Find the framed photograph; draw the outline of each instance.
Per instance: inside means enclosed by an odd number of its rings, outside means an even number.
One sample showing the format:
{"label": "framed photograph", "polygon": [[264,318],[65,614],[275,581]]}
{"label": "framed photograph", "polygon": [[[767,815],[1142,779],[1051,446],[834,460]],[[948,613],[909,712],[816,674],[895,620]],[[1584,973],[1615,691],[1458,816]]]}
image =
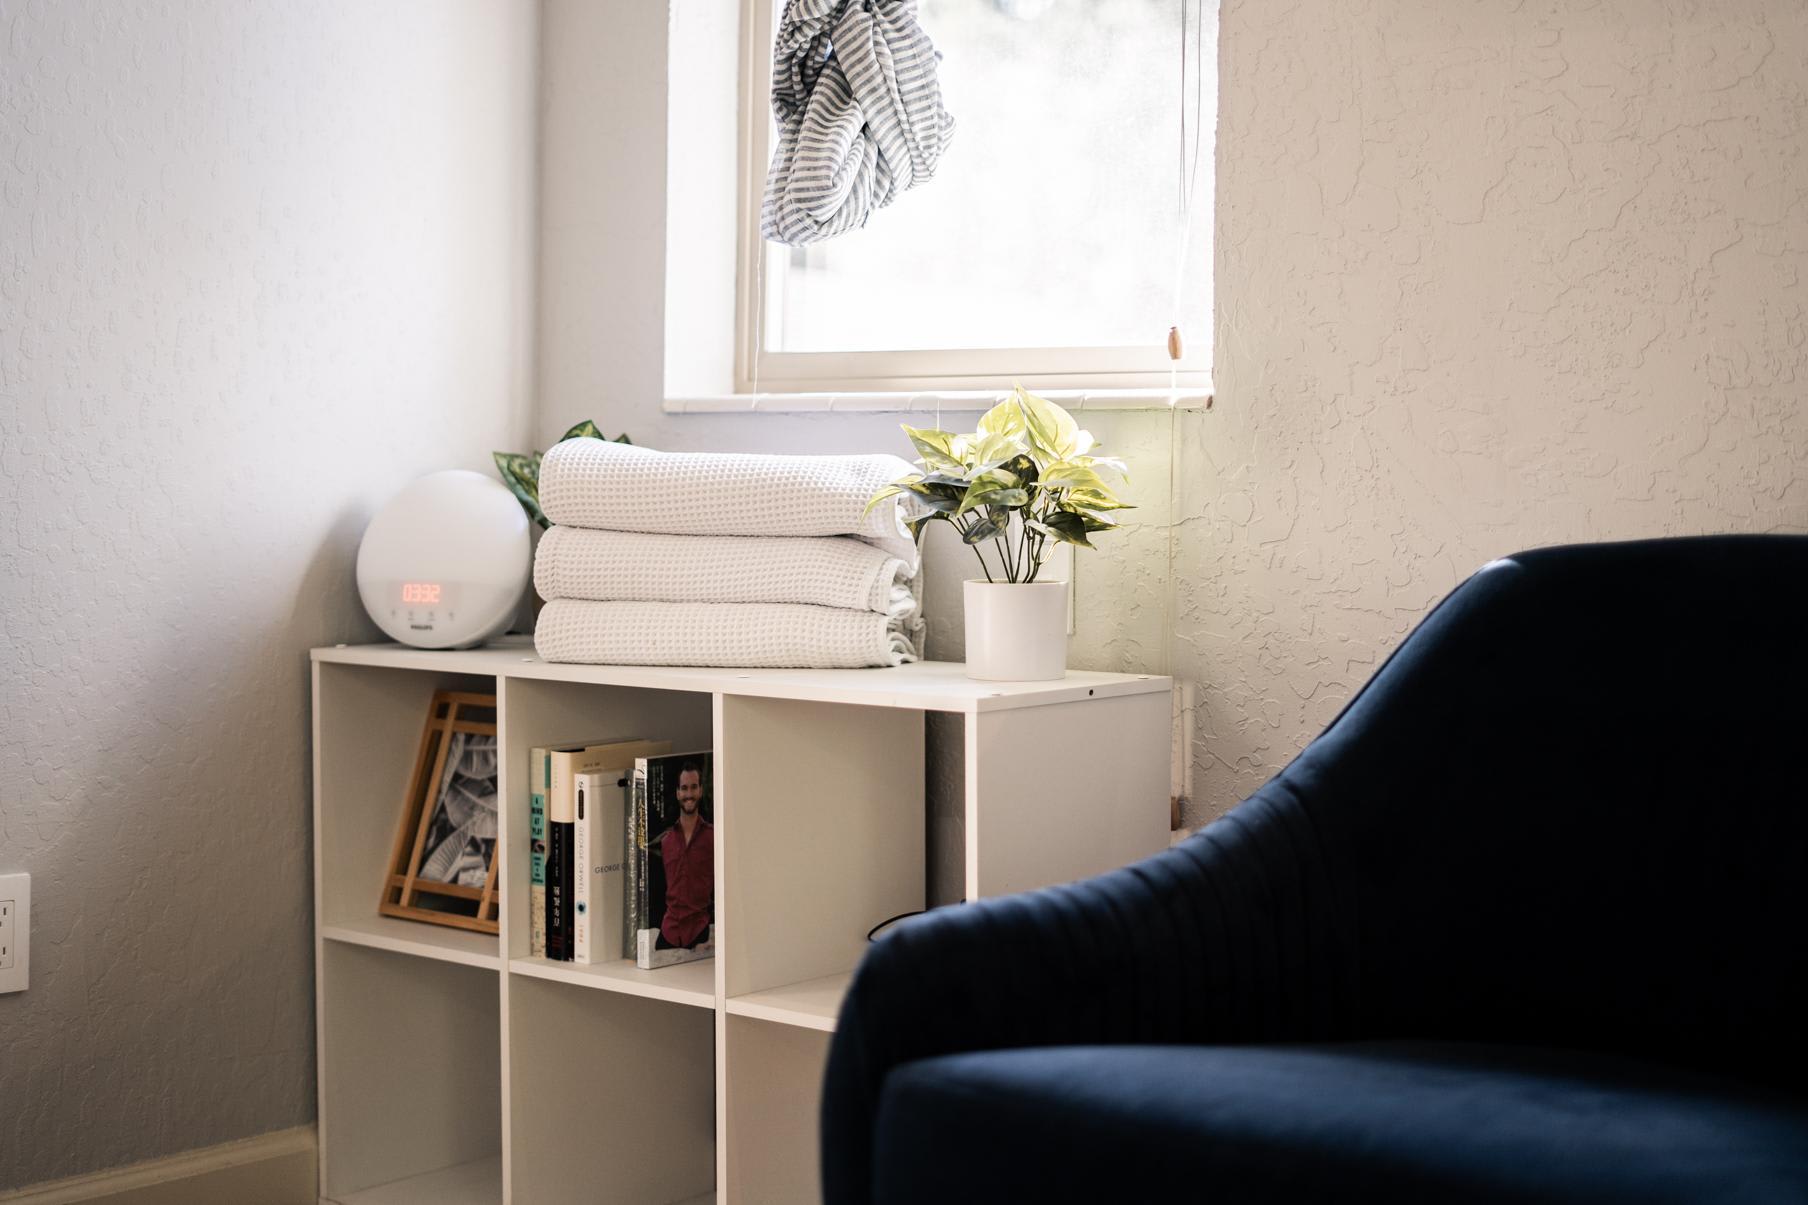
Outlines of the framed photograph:
{"label": "framed photograph", "polygon": [[378,909],[385,915],[495,934],[499,932],[496,854],[499,816],[496,702],[495,696],[442,690],[433,696]]}

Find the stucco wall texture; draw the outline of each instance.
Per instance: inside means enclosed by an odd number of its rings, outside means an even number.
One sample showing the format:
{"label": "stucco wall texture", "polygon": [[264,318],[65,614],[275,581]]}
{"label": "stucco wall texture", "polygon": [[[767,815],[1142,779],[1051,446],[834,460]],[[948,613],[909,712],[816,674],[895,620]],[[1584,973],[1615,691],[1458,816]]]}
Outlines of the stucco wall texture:
{"label": "stucco wall texture", "polygon": [[1808,9],[1794,0],[1449,2],[1445,0],[1225,0],[1222,11],[1214,411],[1181,419],[1173,672],[1200,683],[1195,824],[1248,794],[1318,732],[1437,599],[1489,558],[1539,544],[1708,532],[1808,531]]}
{"label": "stucco wall texture", "polygon": [[0,869],[33,873],[32,986],[0,1004],[0,1190],[304,1124],[314,1116],[307,647],[377,636],[360,611],[350,577],[356,543],[371,509],[415,475],[450,465],[486,469],[489,449],[526,443],[532,379],[535,6],[528,0],[478,4],[316,2],[0,3]]}

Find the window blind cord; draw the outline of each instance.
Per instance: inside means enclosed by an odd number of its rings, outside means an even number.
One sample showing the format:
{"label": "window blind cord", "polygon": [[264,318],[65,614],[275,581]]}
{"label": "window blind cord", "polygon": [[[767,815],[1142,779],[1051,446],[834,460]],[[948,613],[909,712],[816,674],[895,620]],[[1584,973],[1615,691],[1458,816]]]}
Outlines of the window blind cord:
{"label": "window blind cord", "polygon": [[1180,226],[1174,272],[1171,305],[1172,322],[1168,337],[1170,361],[1170,391],[1177,389],[1178,362],[1184,357],[1184,335],[1180,325],[1192,230],[1203,121],[1203,88],[1204,14],[1202,8],[1195,20],[1188,21],[1194,0],[1179,0],[1181,9],[1180,80],[1178,139],[1177,208]]}
{"label": "window blind cord", "polygon": [[[1185,351],[1180,325],[1191,240],[1203,118],[1203,91],[1204,11],[1202,6],[1195,20],[1188,22],[1192,0],[1181,0],[1179,131],[1177,196],[1180,224],[1171,304],[1173,319],[1169,334],[1170,374],[1167,505],[1165,531],[1167,586],[1163,599],[1162,671],[1167,676],[1177,679],[1177,643],[1176,622],[1178,606],[1177,533],[1182,519],[1178,485],[1181,436],[1177,400],[1179,362]],[[1175,786],[1182,809],[1186,804],[1183,773]],[[1180,750],[1181,759],[1191,759],[1191,748]],[[1182,722],[1175,739],[1187,730]],[[1191,86],[1189,90],[1189,56],[1191,60]],[[1189,138],[1189,101],[1192,119]]]}

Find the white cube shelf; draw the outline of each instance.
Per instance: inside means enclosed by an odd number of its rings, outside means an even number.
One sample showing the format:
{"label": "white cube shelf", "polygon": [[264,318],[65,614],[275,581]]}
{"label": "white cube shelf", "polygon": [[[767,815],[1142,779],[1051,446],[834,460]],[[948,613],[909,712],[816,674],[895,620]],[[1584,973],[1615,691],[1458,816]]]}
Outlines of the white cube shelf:
{"label": "white cube shelf", "polygon": [[[948,663],[843,671],[611,667],[546,664],[525,643],[450,653],[380,645],[314,649],[315,894],[322,1202],[334,1205],[516,1205],[811,1202],[817,1195],[816,1111],[830,1033],[871,925],[925,905],[925,712],[955,712],[964,722],[965,896],[970,899],[1078,878],[1154,852],[1167,844],[1170,680],[1154,676],[1074,672],[1054,683],[979,683]],[[528,956],[527,758],[532,746],[634,735],[715,751],[717,958],[658,970],[550,961]],[[446,687],[497,694],[502,812],[501,938],[379,916],[377,899],[429,698]]]}

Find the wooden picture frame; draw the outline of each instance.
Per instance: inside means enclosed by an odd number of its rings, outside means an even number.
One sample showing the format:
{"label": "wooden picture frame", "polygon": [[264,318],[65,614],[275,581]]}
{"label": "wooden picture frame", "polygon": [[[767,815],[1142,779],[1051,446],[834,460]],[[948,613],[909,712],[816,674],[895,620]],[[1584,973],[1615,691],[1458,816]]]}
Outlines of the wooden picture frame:
{"label": "wooden picture frame", "polygon": [[499,810],[496,696],[456,691],[438,691],[431,702],[378,907],[380,914],[494,935],[499,933],[497,865]]}

